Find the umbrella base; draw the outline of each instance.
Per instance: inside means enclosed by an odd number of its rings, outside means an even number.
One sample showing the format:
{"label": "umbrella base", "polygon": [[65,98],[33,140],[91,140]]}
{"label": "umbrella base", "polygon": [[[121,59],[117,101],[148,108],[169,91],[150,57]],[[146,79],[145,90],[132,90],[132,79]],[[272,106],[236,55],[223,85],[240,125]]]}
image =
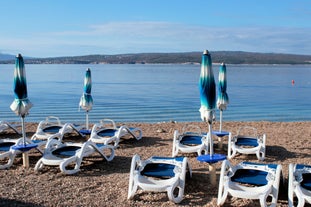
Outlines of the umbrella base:
{"label": "umbrella base", "polygon": [[37,147],[39,145],[35,144],[27,144],[23,145],[25,144],[19,144],[21,145],[16,145],[12,146],[12,149],[21,151],[22,152],[26,152],[32,149]]}
{"label": "umbrella base", "polygon": [[197,157],[197,160],[201,162],[205,162],[209,163],[209,169],[210,181],[212,186],[216,186],[216,167],[213,165],[218,162],[226,159],[226,155],[220,154],[213,154],[211,155],[202,155]]}
{"label": "umbrella base", "polygon": [[79,131],[81,134],[86,135],[90,135],[91,134],[91,130],[85,129],[83,129]]}
{"label": "umbrella base", "polygon": [[226,155],[222,154],[215,154],[209,155],[209,154],[207,155],[202,155],[197,157],[197,160],[201,162],[206,162],[210,164],[216,163],[220,161],[222,161],[226,159]]}

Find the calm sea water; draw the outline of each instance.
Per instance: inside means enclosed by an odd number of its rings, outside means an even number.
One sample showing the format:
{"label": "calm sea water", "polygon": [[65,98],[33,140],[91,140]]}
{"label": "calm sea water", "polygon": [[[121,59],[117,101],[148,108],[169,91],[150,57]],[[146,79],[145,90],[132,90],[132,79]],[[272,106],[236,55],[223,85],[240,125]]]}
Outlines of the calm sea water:
{"label": "calm sea water", "polygon": [[[104,118],[111,118],[118,122],[159,122],[172,120],[181,122],[186,121],[201,121],[199,111],[200,105],[198,85],[200,70],[200,65],[26,65],[26,71],[29,99],[34,104],[25,120],[38,122],[50,115],[59,116],[63,122],[85,122],[85,111],[77,109],[83,90],[83,81],[86,68],[91,68],[92,74],[92,94],[94,101],[93,109],[89,114],[90,122],[94,123]],[[298,66],[270,65],[261,66],[253,65],[227,65],[227,90],[230,100],[227,110],[223,112],[223,120],[248,121],[258,121],[262,120],[275,121],[296,121],[311,120],[311,66],[303,65]],[[19,117],[12,112],[9,107],[14,98],[12,86],[14,65],[0,65],[0,120],[15,121],[20,121]],[[216,83],[218,79],[218,66],[213,65]],[[217,120],[220,114],[217,110]],[[295,84],[291,85],[294,79]]]}

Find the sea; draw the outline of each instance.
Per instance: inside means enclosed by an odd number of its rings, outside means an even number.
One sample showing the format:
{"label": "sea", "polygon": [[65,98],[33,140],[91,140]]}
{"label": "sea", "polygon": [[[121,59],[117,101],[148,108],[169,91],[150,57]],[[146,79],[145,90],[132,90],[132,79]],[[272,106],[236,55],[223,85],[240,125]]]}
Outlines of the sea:
{"label": "sea", "polygon": [[[85,122],[86,112],[78,107],[83,90],[83,83],[86,69],[90,67],[92,76],[92,95],[94,102],[93,108],[88,114],[90,123],[95,123],[104,118],[112,119],[118,122],[147,122],[151,123],[176,121],[180,122],[201,121],[199,112],[200,102],[198,82],[200,73],[200,64],[90,64],[86,65],[80,64],[25,64],[28,96],[33,105],[25,119],[26,122],[39,122],[49,116],[58,116],[63,122],[80,123]],[[227,109],[223,111],[223,121],[269,121],[276,122],[311,121],[311,65],[227,65],[227,91],[229,98]],[[14,99],[13,86],[13,78],[14,64],[0,64],[0,120],[19,122],[21,118],[11,111],[10,106]],[[216,83],[218,87],[218,79],[219,65],[214,63],[213,68]],[[215,109],[217,119],[219,119],[219,110]]]}

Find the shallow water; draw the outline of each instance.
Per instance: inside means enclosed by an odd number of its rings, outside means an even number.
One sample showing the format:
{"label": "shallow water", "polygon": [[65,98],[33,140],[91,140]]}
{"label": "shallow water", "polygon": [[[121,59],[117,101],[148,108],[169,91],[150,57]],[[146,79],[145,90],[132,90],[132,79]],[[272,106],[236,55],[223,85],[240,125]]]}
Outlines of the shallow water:
{"label": "shallow water", "polygon": [[[86,68],[91,68],[92,74],[92,94],[94,101],[93,109],[89,113],[90,122],[94,123],[103,118],[110,118],[120,122],[159,122],[172,120],[177,121],[200,121],[199,109],[200,105],[198,85],[200,70],[200,65],[125,65],[25,65],[28,88],[28,97],[34,105],[25,120],[37,122],[42,120],[47,116],[52,115],[59,116],[63,122],[84,122],[86,112],[77,108],[83,91],[83,81]],[[311,99],[309,95],[311,91],[311,66],[305,65],[294,66],[288,65],[227,65],[227,90],[230,101],[227,109],[223,113],[223,120],[246,121],[259,121],[263,120],[274,121],[296,121],[311,120],[311,111],[310,107]],[[14,65],[0,65],[0,120],[19,121],[19,117],[12,112],[9,107],[14,98],[13,89],[13,75]],[[216,83],[218,79],[218,65],[213,65]],[[217,119],[219,119],[219,111],[217,111]],[[294,79],[295,84],[291,85]]]}

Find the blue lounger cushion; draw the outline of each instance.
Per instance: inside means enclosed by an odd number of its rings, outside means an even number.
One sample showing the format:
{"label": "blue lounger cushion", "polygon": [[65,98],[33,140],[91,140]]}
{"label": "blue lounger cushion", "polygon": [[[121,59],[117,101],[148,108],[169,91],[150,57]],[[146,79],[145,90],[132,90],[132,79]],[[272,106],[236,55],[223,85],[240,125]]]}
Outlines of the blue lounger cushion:
{"label": "blue lounger cushion", "polygon": [[[142,175],[153,177],[163,178],[168,177],[168,178],[176,176],[175,175],[174,171],[175,165],[171,164],[163,163],[148,163],[141,172]],[[156,159],[173,160],[180,161],[180,162],[185,158],[181,157],[172,158],[166,157],[152,157],[152,159]]]}
{"label": "blue lounger cushion", "polygon": [[75,155],[77,151],[78,150],[82,148],[78,146],[65,146],[63,147],[62,147],[53,151],[52,154],[57,156],[66,157],[70,157]]}
{"label": "blue lounger cushion", "polygon": [[[302,175],[303,181],[302,179],[301,185],[302,187],[308,190],[311,190],[311,173],[303,173]],[[302,169],[306,167],[309,168],[311,168],[311,166],[308,165],[298,164],[296,165],[296,169]]]}
{"label": "blue lounger cushion", "polygon": [[302,179],[301,185],[302,187],[308,190],[311,190],[311,173],[306,173],[302,174],[303,181]]}
{"label": "blue lounger cushion", "polygon": [[240,169],[236,171],[234,175],[231,179],[232,181],[241,183],[254,185],[261,186],[266,185],[267,183],[266,177],[268,173],[264,171],[255,170],[245,169]]}
{"label": "blue lounger cushion", "polygon": [[62,127],[60,126],[50,126],[43,129],[43,131],[47,133],[58,133],[59,131]]}
{"label": "blue lounger cushion", "polygon": [[113,129],[105,129],[100,131],[96,134],[99,136],[103,137],[107,136],[111,137],[114,136],[117,130]]}
{"label": "blue lounger cushion", "polygon": [[4,143],[0,143],[0,151],[9,151],[11,147],[12,146],[16,143],[13,142],[2,142]]}
{"label": "blue lounger cushion", "polygon": [[[249,184],[258,186],[262,186],[267,184],[268,182],[266,178],[268,172],[260,170],[250,169],[238,169],[232,177],[231,179],[232,181],[241,183],[245,184]],[[267,165],[270,168],[276,169],[278,165],[274,164],[265,164],[246,162],[242,162],[245,164],[263,165]]]}
{"label": "blue lounger cushion", "polygon": [[184,136],[183,136],[180,142],[181,144],[186,145],[198,145],[202,144],[202,136],[194,135],[186,135]]}
{"label": "blue lounger cushion", "polygon": [[237,139],[236,145],[249,146],[253,147],[257,147],[258,145],[257,139],[253,138],[241,137]]}

